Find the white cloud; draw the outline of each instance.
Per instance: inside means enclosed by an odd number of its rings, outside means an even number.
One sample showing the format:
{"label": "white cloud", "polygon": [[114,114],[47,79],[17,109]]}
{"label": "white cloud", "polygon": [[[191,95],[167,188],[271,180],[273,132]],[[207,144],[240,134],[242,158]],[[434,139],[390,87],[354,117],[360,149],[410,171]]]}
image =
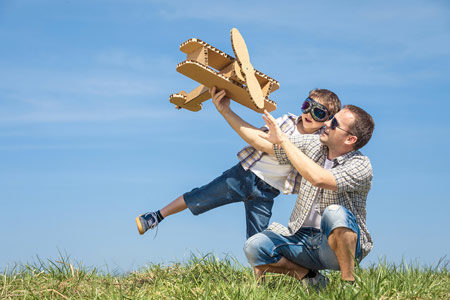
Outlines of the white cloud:
{"label": "white cloud", "polygon": [[111,121],[135,119],[148,119],[163,118],[172,116],[172,112],[168,110],[135,110],[131,109],[127,110],[118,110],[110,111],[107,109],[99,109],[96,111],[74,111],[72,112],[63,110],[50,112],[42,111],[27,113],[21,113],[13,115],[10,114],[6,115],[0,115],[0,124],[5,123],[45,123],[68,122],[89,122],[96,121],[94,122]]}
{"label": "white cloud", "polygon": [[22,93],[36,94],[37,93],[49,93],[53,94],[60,93],[70,93],[88,96],[132,96],[149,95],[163,92],[163,88],[166,84],[163,78],[159,79],[157,76],[151,77],[139,77],[128,74],[116,72],[107,73],[106,71],[84,70],[70,72],[70,71],[43,69],[6,69],[0,70],[0,78],[2,78],[0,85],[0,89],[7,91],[16,91]]}
{"label": "white cloud", "polygon": [[[94,54],[90,59],[92,63],[89,69],[66,69],[62,67],[22,67],[6,66],[0,70],[0,123],[70,122],[99,121],[106,121],[141,118],[158,118],[169,115],[173,112],[167,96],[172,92],[173,80],[170,73],[175,73],[175,63],[164,57],[160,58],[156,56],[149,59],[122,50],[111,50]],[[170,71],[166,71],[170,63]]]}

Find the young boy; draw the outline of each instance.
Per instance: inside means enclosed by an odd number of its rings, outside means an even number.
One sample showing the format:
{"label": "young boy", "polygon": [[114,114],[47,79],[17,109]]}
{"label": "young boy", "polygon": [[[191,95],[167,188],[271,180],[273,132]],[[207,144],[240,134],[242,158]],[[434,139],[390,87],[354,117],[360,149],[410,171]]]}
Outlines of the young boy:
{"label": "young boy", "polygon": [[[193,214],[197,215],[226,204],[243,201],[246,209],[247,238],[266,229],[272,214],[273,199],[281,192],[285,194],[298,194],[301,176],[291,165],[280,165],[275,157],[266,153],[273,147],[271,143],[259,136],[262,131],[268,131],[267,127],[257,128],[247,123],[231,110],[230,101],[224,90],[217,92],[215,87],[210,90],[214,105],[229,124],[249,145],[238,152],[239,163],[209,183],[184,194],[180,196],[160,210],[139,215],[136,219],[137,226],[140,234],[144,234],[147,230],[156,227],[164,218],[189,208]],[[288,113],[277,119],[277,123],[286,135],[291,136],[306,134],[320,133],[324,123],[340,110],[341,102],[335,93],[325,89],[313,89],[302,105],[302,115],[299,117]]]}

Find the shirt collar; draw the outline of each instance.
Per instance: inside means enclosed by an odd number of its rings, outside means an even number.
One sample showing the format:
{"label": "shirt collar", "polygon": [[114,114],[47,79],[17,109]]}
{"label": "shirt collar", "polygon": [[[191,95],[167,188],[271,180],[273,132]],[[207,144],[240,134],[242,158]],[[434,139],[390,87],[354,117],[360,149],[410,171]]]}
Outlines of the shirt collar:
{"label": "shirt collar", "polygon": [[[339,156],[332,160],[333,162],[337,162],[337,164],[342,164],[349,159],[354,156],[360,153],[359,151],[355,150],[348,152],[340,156]],[[321,147],[322,154],[327,158],[328,156],[328,147],[322,144]]]}
{"label": "shirt collar", "polygon": [[289,112],[288,114],[291,119],[294,120],[295,125],[296,125],[300,122],[302,121],[301,116],[301,115],[298,116],[294,114]]}
{"label": "shirt collar", "polygon": [[336,161],[340,164],[344,163],[346,161],[352,157],[358,154],[360,152],[356,150],[353,150],[336,158]]}

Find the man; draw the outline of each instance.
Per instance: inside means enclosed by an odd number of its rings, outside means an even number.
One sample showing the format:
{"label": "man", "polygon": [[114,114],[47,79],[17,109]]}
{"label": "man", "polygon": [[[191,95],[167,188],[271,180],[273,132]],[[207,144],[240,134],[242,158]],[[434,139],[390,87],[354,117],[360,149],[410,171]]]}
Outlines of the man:
{"label": "man", "polygon": [[266,230],[248,239],[244,248],[248,260],[254,268],[255,275],[258,280],[267,272],[281,273],[324,287],[327,279],[316,270],[325,269],[341,270],[341,279],[353,283],[354,259],[361,260],[374,246],[366,226],[366,203],[367,195],[371,187],[372,169],[369,159],[358,150],[370,140],[374,127],[374,122],[371,116],[361,108],[351,105],[347,105],[325,124],[326,128],[321,135],[305,135],[289,138],[280,130],[272,116],[265,112],[263,117],[270,131],[259,135],[274,144],[274,150],[268,153],[274,153],[281,164],[292,164],[302,176],[300,191],[287,228],[275,223]]}
{"label": "man", "polygon": [[[220,206],[236,202],[243,202],[246,210],[247,238],[267,228],[272,212],[273,200],[281,191],[286,194],[297,193],[299,189],[301,177],[293,167],[288,165],[280,165],[274,155],[268,155],[267,152],[273,152],[272,144],[259,136],[262,131],[246,122],[231,110],[230,101],[224,90],[217,92],[214,87],[211,91],[213,102],[217,109],[230,125],[249,145],[238,153],[239,163],[209,183],[184,194],[174,200],[160,210],[143,214],[135,218],[140,235],[144,233],[149,229],[155,228],[164,218],[189,208],[195,216]],[[331,116],[340,110],[341,104],[339,98],[331,91],[324,89],[315,89],[310,92],[308,97],[303,103],[302,110],[303,114],[299,117],[290,114],[283,116],[276,121],[285,135],[289,136],[317,133]]]}

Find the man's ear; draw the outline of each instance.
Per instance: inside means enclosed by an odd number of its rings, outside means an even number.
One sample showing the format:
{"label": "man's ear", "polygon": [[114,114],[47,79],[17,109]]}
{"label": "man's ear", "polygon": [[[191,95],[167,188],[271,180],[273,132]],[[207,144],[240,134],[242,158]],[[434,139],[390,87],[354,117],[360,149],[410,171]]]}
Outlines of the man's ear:
{"label": "man's ear", "polygon": [[349,135],[346,140],[345,142],[346,144],[354,146],[355,142],[356,144],[357,138],[357,137],[353,135]]}

